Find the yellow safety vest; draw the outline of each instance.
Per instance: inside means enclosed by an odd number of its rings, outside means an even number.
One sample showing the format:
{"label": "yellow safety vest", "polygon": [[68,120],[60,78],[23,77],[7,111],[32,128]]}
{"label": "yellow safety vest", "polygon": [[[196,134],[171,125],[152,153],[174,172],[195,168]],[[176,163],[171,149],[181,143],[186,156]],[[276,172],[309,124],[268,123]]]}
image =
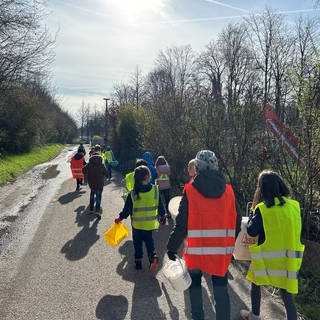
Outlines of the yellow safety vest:
{"label": "yellow safety vest", "polygon": [[126,174],[125,179],[126,184],[126,188],[130,193],[133,189],[134,185],[134,172],[129,172],[131,173]]}
{"label": "yellow safety vest", "polygon": [[159,196],[158,187],[153,185],[149,192],[139,193],[140,199],[138,199],[133,195],[133,191],[131,191],[131,197],[133,204],[133,211],[131,219],[133,228],[141,230],[151,230],[158,229],[159,225],[157,217],[158,213]]}
{"label": "yellow safety vest", "polygon": [[109,164],[113,161],[112,152],[113,151],[109,150],[104,153],[107,161],[108,161]]}
{"label": "yellow safety vest", "polygon": [[279,200],[275,197],[275,205],[269,208],[262,202],[257,205],[255,209],[259,208],[262,218],[265,235],[265,242],[260,245],[256,244],[249,246],[251,258],[251,264],[246,278],[257,285],[270,285],[284,289],[291,293],[298,293],[298,272],[301,266],[304,248],[300,241],[301,229],[301,224],[300,207],[299,202],[283,197],[285,204],[279,207]]}

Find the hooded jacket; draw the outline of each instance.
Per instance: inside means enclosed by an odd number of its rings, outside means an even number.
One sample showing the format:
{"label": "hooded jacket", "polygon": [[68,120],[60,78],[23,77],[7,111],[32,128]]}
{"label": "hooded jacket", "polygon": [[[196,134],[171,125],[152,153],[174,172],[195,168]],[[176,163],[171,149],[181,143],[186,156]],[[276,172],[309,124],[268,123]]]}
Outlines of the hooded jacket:
{"label": "hooded jacket", "polygon": [[151,184],[155,184],[155,180],[157,179],[157,174],[156,170],[154,166],[154,162],[152,154],[149,152],[145,152],[142,156],[143,159],[147,162],[149,170],[150,170],[151,176]]}
{"label": "hooded jacket", "polygon": [[83,172],[86,176],[87,174],[87,179],[90,189],[102,191],[104,186],[104,176],[107,176],[107,170],[103,163],[103,158],[99,154],[95,153],[89,159],[89,163],[83,168]]}
{"label": "hooded jacket", "polygon": [[[213,170],[205,170],[199,172],[191,183],[204,197],[209,198],[219,198],[224,192],[226,188],[226,182],[224,177],[219,171]],[[177,252],[182,243],[187,236],[188,218],[188,201],[187,196],[184,190],[180,204],[179,208],[179,212],[176,218],[176,223],[170,236],[167,246],[167,250],[173,252]]]}

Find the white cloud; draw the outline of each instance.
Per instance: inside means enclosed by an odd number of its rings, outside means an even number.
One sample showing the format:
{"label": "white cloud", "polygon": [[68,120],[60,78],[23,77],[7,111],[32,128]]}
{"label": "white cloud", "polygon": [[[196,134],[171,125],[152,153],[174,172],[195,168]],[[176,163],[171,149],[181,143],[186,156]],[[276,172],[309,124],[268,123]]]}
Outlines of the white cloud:
{"label": "white cloud", "polygon": [[[151,70],[155,60],[160,50],[164,50],[168,47],[190,44],[192,48],[199,51],[215,37],[227,23],[238,21],[250,10],[250,6],[259,5],[262,11],[268,1],[256,0],[250,0],[246,2],[234,0],[223,1],[207,0],[95,0],[88,1],[81,0],[51,0],[49,4],[51,12],[48,22],[50,29],[54,32],[59,29],[55,50],[56,58],[52,67],[53,79],[53,85],[56,89],[61,105],[72,113],[80,107],[82,102],[93,104],[103,104],[102,97],[110,95],[115,84],[121,82],[127,82],[137,65],[145,73]],[[303,7],[290,5],[291,1],[287,0],[288,5],[281,7],[280,10],[304,11],[310,9],[311,0]]]}

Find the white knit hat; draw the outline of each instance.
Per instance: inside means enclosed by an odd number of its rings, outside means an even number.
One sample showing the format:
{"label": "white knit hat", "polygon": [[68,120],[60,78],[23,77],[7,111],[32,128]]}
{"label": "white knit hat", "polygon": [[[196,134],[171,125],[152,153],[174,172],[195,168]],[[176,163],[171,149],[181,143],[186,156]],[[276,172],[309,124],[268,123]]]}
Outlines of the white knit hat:
{"label": "white knit hat", "polygon": [[195,163],[196,169],[197,171],[208,170],[217,170],[219,169],[218,165],[218,161],[215,155],[215,153],[209,150],[202,150],[198,152],[195,159]]}

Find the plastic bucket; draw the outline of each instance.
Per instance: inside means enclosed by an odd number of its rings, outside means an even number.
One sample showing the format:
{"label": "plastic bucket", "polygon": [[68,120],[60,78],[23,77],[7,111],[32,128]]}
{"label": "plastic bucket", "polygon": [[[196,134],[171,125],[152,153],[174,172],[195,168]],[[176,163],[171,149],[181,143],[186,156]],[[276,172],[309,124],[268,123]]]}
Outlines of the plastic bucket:
{"label": "plastic bucket", "polygon": [[178,216],[178,211],[180,203],[180,202],[182,198],[181,196],[176,196],[171,199],[168,205],[168,209],[170,213],[173,220],[175,221],[177,214]]}
{"label": "plastic bucket", "polygon": [[120,244],[121,241],[129,235],[129,231],[127,227],[121,222],[119,223],[113,223],[113,225],[105,232],[103,236],[105,241],[113,247],[115,247]]}
{"label": "plastic bucket", "polygon": [[168,260],[164,266],[162,270],[163,273],[165,277],[170,283],[173,288],[177,291],[183,291],[187,289],[188,289],[191,284],[192,281],[184,260],[181,259],[177,257],[176,261]]}

